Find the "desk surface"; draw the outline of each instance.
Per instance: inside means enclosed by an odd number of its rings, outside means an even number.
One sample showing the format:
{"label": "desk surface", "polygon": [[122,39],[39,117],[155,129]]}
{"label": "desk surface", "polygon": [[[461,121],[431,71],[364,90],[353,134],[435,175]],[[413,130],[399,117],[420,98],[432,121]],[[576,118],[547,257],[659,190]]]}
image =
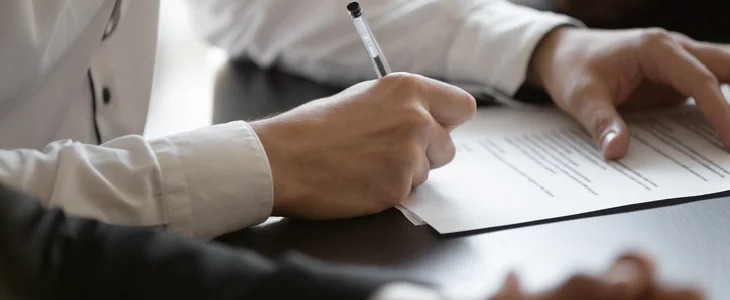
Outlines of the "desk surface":
{"label": "desk surface", "polygon": [[[273,258],[287,251],[294,250],[325,260],[384,268],[396,273],[437,284],[447,293],[463,298],[486,293],[496,289],[508,270],[517,270],[528,288],[539,288],[554,284],[574,272],[595,271],[606,266],[615,255],[626,249],[642,249],[654,254],[659,264],[661,276],[665,279],[686,282],[702,288],[710,299],[730,299],[730,258],[730,199],[718,195],[615,210],[526,226],[443,237],[427,226],[414,227],[395,209],[373,216],[351,220],[316,222],[273,219],[263,225],[226,236],[219,240],[231,245],[247,247]],[[287,110],[304,102],[336,93],[340,88],[319,85],[300,78],[275,71],[262,71],[247,63],[234,63],[219,71],[216,86],[214,117],[216,123],[242,119],[249,120]]]}

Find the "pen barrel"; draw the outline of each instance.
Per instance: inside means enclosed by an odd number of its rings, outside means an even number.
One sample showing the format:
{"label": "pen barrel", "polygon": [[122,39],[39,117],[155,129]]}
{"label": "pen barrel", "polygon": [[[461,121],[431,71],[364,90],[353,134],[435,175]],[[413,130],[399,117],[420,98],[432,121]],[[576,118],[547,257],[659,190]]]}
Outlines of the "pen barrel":
{"label": "pen barrel", "polygon": [[356,29],[360,35],[361,39],[365,46],[366,50],[370,56],[374,66],[375,70],[379,77],[382,77],[391,72],[390,66],[386,59],[380,46],[372,32],[369,24],[364,17],[364,13],[359,16],[352,19]]}

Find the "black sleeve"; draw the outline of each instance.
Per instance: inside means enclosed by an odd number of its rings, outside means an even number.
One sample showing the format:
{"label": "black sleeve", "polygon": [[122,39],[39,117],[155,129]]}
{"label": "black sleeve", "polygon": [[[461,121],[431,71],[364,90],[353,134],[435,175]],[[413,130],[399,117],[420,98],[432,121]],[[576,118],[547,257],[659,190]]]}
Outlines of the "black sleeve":
{"label": "black sleeve", "polygon": [[115,226],[88,219],[66,216],[61,209],[44,209],[37,199],[0,185],[0,292],[4,289],[18,299],[206,299],[216,300],[239,299],[366,299],[374,290],[386,281],[379,276],[368,276],[351,268],[332,266],[296,255],[288,257],[280,262],[270,261],[247,250],[228,248],[222,245],[207,244],[152,229]]}

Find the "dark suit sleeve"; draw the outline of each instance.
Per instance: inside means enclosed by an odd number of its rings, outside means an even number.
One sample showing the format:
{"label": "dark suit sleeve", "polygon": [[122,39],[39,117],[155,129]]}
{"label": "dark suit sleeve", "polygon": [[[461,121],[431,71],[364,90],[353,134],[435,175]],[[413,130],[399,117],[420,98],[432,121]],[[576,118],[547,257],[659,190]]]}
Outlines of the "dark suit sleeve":
{"label": "dark suit sleeve", "polygon": [[44,209],[37,199],[0,185],[0,286],[19,299],[211,299],[219,300],[236,299],[366,299],[384,280],[358,273],[349,268],[332,266],[299,256],[290,256],[280,262],[269,261],[247,250],[227,248],[221,245],[207,244],[151,229],[114,226],[88,219],[69,217],[60,209]]}

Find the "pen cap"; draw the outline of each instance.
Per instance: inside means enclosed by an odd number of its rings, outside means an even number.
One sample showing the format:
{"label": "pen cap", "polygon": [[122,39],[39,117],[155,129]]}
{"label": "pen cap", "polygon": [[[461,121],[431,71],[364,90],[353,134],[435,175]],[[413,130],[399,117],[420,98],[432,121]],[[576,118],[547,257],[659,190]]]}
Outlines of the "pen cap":
{"label": "pen cap", "polygon": [[362,16],[362,10],[358,2],[350,2],[347,6],[347,10],[349,11],[351,18],[357,18]]}

